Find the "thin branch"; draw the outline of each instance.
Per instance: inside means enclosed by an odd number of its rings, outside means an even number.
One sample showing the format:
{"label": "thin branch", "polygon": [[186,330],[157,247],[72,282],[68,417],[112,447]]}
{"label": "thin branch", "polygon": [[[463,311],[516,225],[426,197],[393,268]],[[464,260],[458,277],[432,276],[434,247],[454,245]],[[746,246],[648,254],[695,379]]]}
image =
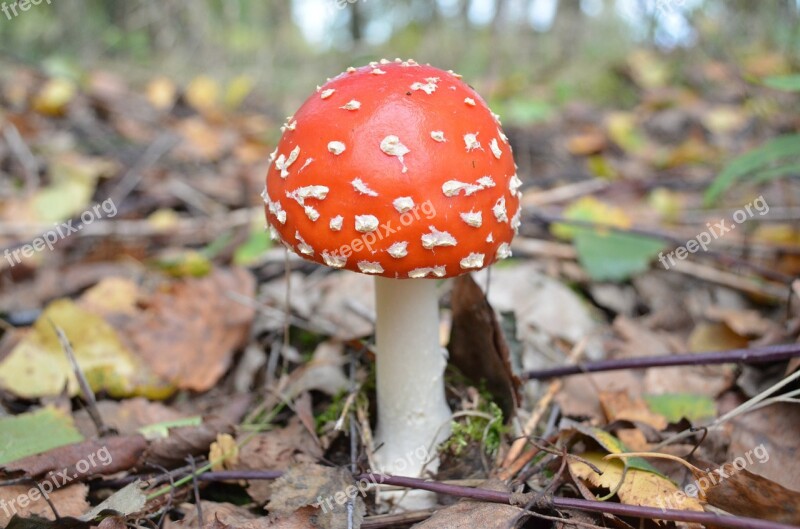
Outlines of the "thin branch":
{"label": "thin branch", "polygon": [[[469,499],[509,505],[524,505],[535,498],[534,506],[538,509],[571,509],[641,518],[689,522],[733,529],[798,529],[794,526],[771,521],[737,516],[719,515],[714,513],[657,508],[571,498],[540,496],[536,498],[536,494],[513,494],[508,492],[474,488],[415,478],[369,473],[365,473],[354,477],[359,480],[374,480],[385,485],[414,488]],[[196,477],[200,480],[209,481],[248,479],[277,479],[283,472],[275,471],[222,471],[206,473]]]}
{"label": "thin branch", "polygon": [[535,380],[568,376],[586,373],[631,369],[641,369],[663,367],[703,365],[730,363],[754,364],[776,362],[800,356],[800,343],[775,345],[752,348],[735,349],[703,353],[612,359],[590,362],[574,365],[568,365],[540,370],[534,370],[521,373],[519,377],[523,380]]}
{"label": "thin branch", "polygon": [[99,411],[94,393],[91,388],[76,358],[71,344],[65,332],[53,322],[50,322],[69,361],[78,383],[85,402],[87,411],[100,437],[102,437],[114,431],[106,426]]}

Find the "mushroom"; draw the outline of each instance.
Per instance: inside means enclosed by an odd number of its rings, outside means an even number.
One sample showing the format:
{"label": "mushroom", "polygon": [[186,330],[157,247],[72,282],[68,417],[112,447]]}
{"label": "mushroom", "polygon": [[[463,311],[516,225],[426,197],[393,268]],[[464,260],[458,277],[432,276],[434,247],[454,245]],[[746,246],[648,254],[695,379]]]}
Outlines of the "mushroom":
{"label": "mushroom", "polygon": [[445,397],[444,374],[447,356],[439,341],[437,281],[483,268],[511,255],[509,243],[519,227],[521,194],[510,147],[497,119],[480,96],[455,74],[410,61],[380,62],[381,75],[376,75],[374,65],[350,69],[320,86],[289,121],[272,160],[263,197],[271,234],[301,257],[334,268],[375,275],[376,307],[377,408],[376,457],[380,472],[416,476],[424,469],[435,472],[437,461],[422,461],[418,455],[449,437],[451,413]]}

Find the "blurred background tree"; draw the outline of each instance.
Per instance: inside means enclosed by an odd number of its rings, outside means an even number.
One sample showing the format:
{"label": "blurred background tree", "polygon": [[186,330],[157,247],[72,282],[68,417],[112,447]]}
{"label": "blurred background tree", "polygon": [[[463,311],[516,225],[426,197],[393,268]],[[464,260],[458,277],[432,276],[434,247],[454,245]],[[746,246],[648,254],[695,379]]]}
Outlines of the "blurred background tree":
{"label": "blurred background tree", "polygon": [[704,54],[720,61],[741,64],[749,57],[763,58],[764,51],[779,55],[789,69],[800,61],[800,2],[796,0],[459,0],[160,0],[89,0],[73,1],[53,0],[51,5],[40,4],[12,20],[0,20],[0,52],[18,61],[78,72],[98,68],[122,71],[145,80],[157,72],[183,82],[201,73],[225,81],[245,74],[258,87],[263,101],[277,112],[297,106],[322,73],[333,75],[348,66],[383,57],[409,57],[459,71],[515,121],[534,121],[546,116],[550,106],[578,97],[625,107],[635,101],[618,73],[633,47],[653,47],[680,61],[686,54]]}

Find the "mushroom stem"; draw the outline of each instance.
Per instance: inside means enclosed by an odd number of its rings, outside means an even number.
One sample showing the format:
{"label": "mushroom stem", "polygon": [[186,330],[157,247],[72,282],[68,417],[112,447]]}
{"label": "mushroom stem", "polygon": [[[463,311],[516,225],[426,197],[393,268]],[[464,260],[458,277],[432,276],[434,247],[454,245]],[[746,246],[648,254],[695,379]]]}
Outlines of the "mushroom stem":
{"label": "mushroom stem", "polygon": [[[445,398],[444,373],[446,365],[446,350],[440,346],[437,286],[434,280],[404,280],[376,277],[376,370],[378,417],[376,440],[376,460],[380,471],[391,474],[418,477],[423,470],[435,471],[439,463],[434,451],[437,445],[449,437],[451,413]],[[402,508],[416,508],[431,501],[431,493],[425,493],[418,498],[406,496],[401,503]]]}

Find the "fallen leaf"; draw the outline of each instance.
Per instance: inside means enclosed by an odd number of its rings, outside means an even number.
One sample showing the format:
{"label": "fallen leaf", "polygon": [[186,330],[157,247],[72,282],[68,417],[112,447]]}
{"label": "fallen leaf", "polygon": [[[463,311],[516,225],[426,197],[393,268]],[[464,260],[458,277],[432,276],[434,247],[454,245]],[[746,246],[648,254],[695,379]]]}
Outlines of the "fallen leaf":
{"label": "fallen leaf", "polygon": [[604,391],[599,393],[598,397],[605,413],[607,419],[609,423],[617,420],[624,420],[646,424],[654,428],[658,431],[665,429],[668,424],[667,420],[662,415],[652,412],[641,398],[637,397],[632,398],[626,390],[612,392]]}
{"label": "fallen leaf", "polygon": [[699,352],[718,351],[731,349],[746,348],[748,344],[748,340],[735,333],[726,324],[712,323],[701,323],[696,325],[688,339],[689,350],[696,353]]}
{"label": "fallen leaf", "polygon": [[588,465],[575,459],[568,459],[568,466],[573,476],[583,480],[597,488],[604,489],[608,491],[615,491],[621,502],[625,504],[662,508],[670,507],[685,510],[704,512],[703,507],[697,499],[686,495],[674,484],[669,480],[661,475],[629,467],[626,472],[624,463],[618,460],[604,460],[604,454],[597,452],[585,452],[579,456],[595,466],[603,473],[599,475]]}
{"label": "fallen leaf", "polygon": [[317,525],[323,529],[348,529],[347,499],[352,499],[354,507],[352,528],[358,529],[361,525],[365,512],[365,506],[353,476],[346,470],[342,468],[325,467],[315,464],[306,463],[293,466],[275,482],[273,495],[266,507],[270,512],[283,516],[290,516],[299,509],[310,506],[317,507]]}
{"label": "fallen leaf", "polygon": [[745,467],[753,460],[747,461],[744,456],[739,456],[732,462],[717,466],[709,462],[703,465],[713,469],[711,473],[693,472],[695,479],[694,486],[709,504],[735,515],[796,525],[800,525],[800,493],[786,488],[777,483],[749,471]]}
{"label": "fallen leaf", "polygon": [[120,515],[129,515],[141,511],[144,507],[147,500],[142,488],[142,482],[137,480],[127,485],[114,493],[95,507],[78,518],[85,521],[94,521],[102,514],[112,513]]}
{"label": "fallen leaf", "polygon": [[77,90],[75,85],[71,80],[63,78],[54,78],[47,81],[38,92],[33,101],[33,108],[38,112],[45,115],[55,117],[59,117],[64,115],[68,104],[72,101],[76,94]]}
{"label": "fallen leaf", "polygon": [[59,409],[49,406],[32,412],[0,418],[0,465],[31,455],[47,451],[53,448],[82,441],[83,437],[76,429],[71,417]]}
{"label": "fallen leaf", "polygon": [[256,285],[253,276],[245,269],[216,269],[206,277],[184,279],[168,284],[144,303],[140,313],[118,326],[140,358],[154,373],[178,387],[195,391],[205,391],[213,387],[229,367],[234,351],[246,342],[254,314],[253,308],[233,300],[231,294],[253,298]]}
{"label": "fallen leaf", "polygon": [[[130,435],[126,436],[111,436],[100,439],[94,439],[57,447],[42,453],[29,456],[4,464],[0,469],[5,475],[14,476],[22,474],[28,477],[39,477],[51,473],[65,473],[72,479],[97,475],[107,475],[130,469],[136,465],[147,447],[147,442],[142,435]],[[60,474],[52,479],[61,479]]]}
{"label": "fallen leaf", "polygon": [[204,418],[202,424],[190,426],[181,426],[170,428],[168,437],[155,439],[150,444],[143,458],[147,463],[167,467],[184,463],[188,455],[196,456],[207,455],[211,444],[217,440],[219,433],[232,433],[236,424],[240,421],[246,412],[251,401],[247,394],[233,398],[229,397],[228,401],[223,406],[216,409],[214,414]]}
{"label": "fallen leaf", "polygon": [[150,81],[147,85],[145,91],[148,101],[156,108],[160,110],[168,110],[175,104],[177,90],[175,85],[168,77],[160,76]]}
{"label": "fallen leaf", "polygon": [[[304,427],[299,419],[293,417],[286,427],[249,436],[247,442],[240,436],[239,440],[244,444],[239,451],[237,463],[231,469],[242,470],[260,470],[264,469],[287,470],[293,462],[313,462],[322,456],[322,452],[311,433]],[[271,496],[275,484],[261,479],[249,482],[247,492],[258,504],[264,504]]]}
{"label": "fallen leaf", "polygon": [[567,149],[572,155],[585,156],[601,152],[606,146],[606,138],[602,131],[598,130],[591,130],[578,134],[574,135],[568,138],[567,143]]}
{"label": "fallen leaf", "polygon": [[[173,407],[165,405],[159,402],[152,402],[144,398],[138,397],[120,401],[102,400],[97,403],[98,412],[106,425],[114,429],[118,433],[124,435],[140,433],[144,429],[152,430],[156,424],[173,423],[187,417]],[[95,427],[85,410],[79,410],[75,415],[75,419],[81,431],[87,435],[94,435]]]}
{"label": "fallen leaf", "polygon": [[[0,487],[0,504],[7,508],[0,508],[0,527],[7,527],[14,515],[24,519],[37,516],[47,520],[55,520],[55,516],[50,507],[37,488],[32,484]],[[54,489],[47,495],[56,507],[60,516],[65,517],[78,517],[89,509],[89,504],[86,499],[88,491],[88,486],[82,483],[78,483]],[[49,487],[44,487],[46,493]]]}
{"label": "fallen leaf", "polygon": [[687,394],[662,394],[658,395],[643,395],[644,400],[650,409],[666,418],[671,423],[676,423],[680,421],[684,418],[692,422],[696,422],[702,419],[712,418],[716,416],[716,405],[714,400],[705,395]]}
{"label": "fallen leaf", "polygon": [[14,348],[0,365],[0,386],[22,397],[33,398],[60,394],[66,388],[67,393],[74,396],[80,392],[72,367],[53,328],[54,324],[63,330],[71,343],[78,363],[90,386],[95,392],[104,391],[118,397],[136,394],[149,395],[156,398],[169,392],[125,345],[115,330],[102,318],[89,312],[67,299],[59,299],[47,306],[30,331]]}
{"label": "fallen leaf", "polygon": [[484,383],[486,389],[500,405],[505,417],[511,417],[519,399],[518,390],[521,381],[514,375],[511,365],[507,343],[494,311],[480,288],[469,273],[455,278],[451,293],[452,325],[448,347],[449,353],[449,362],[479,387]]}
{"label": "fallen leaf", "polygon": [[516,506],[474,501],[460,501],[460,502],[438,510],[428,519],[418,524],[414,525],[414,529],[514,529],[522,527],[529,519],[529,515],[522,509]]}
{"label": "fallen leaf", "polygon": [[347,361],[344,355],[344,345],[339,341],[327,340],[317,345],[311,359],[290,374],[283,395],[285,399],[290,400],[303,393],[314,390],[333,396],[349,387],[350,383],[343,370],[343,366]]}
{"label": "fallen leaf", "polygon": [[219,85],[215,80],[207,76],[198,76],[192,80],[186,88],[185,95],[187,102],[194,108],[199,111],[207,111],[216,107],[218,103],[219,93]]}

